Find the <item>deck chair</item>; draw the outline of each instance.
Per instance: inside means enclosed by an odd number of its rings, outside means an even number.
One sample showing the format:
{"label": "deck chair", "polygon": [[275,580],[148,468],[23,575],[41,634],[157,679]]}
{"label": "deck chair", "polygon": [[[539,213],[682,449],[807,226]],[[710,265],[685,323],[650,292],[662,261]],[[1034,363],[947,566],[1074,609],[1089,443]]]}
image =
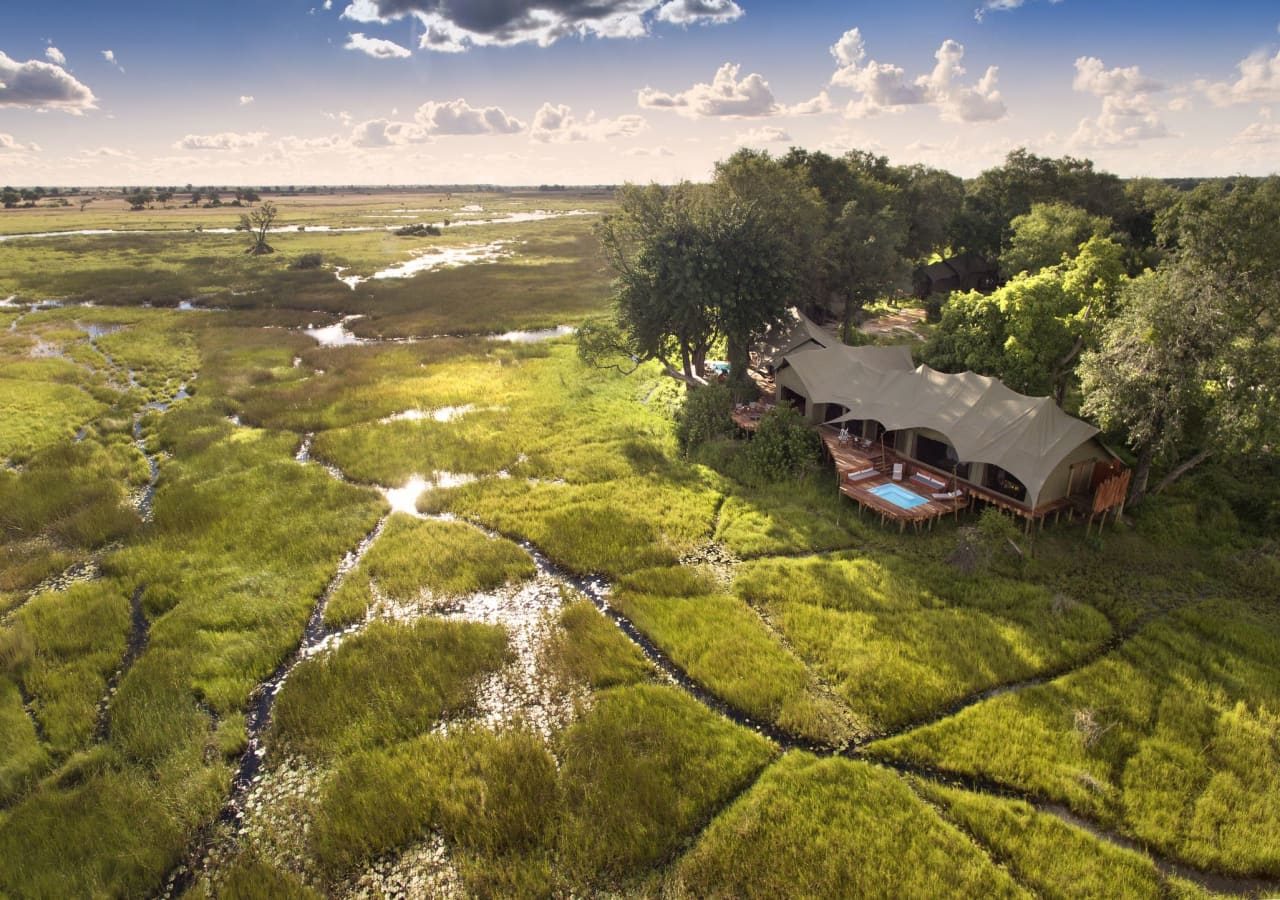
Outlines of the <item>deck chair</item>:
{"label": "deck chair", "polygon": [[842,426],[839,431],[837,437],[840,444],[848,444],[851,436],[847,426]]}
{"label": "deck chair", "polygon": [[892,471],[892,481],[902,481],[904,477],[904,464],[900,463],[894,463]]}
{"label": "deck chair", "polygon": [[847,478],[850,482],[855,482],[876,476],[879,472],[873,467],[869,467],[858,471],[848,473]]}

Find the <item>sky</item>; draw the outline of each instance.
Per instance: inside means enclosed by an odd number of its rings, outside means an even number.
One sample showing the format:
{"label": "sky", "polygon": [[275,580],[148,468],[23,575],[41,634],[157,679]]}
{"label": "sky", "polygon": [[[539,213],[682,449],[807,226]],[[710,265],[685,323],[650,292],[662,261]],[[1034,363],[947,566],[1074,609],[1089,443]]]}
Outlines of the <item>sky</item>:
{"label": "sky", "polygon": [[590,184],[708,178],[714,164],[744,145],[783,154],[792,145],[839,154],[855,148],[886,155],[894,164],[923,163],[969,177],[1000,163],[1009,150],[1023,146],[1040,155],[1085,157],[1122,176],[1264,175],[1280,170],[1280,9],[1276,0],[847,0],[832,2],[744,0],[263,0],[87,2],[5,0],[0,5],[0,183],[19,185],[528,184]]}

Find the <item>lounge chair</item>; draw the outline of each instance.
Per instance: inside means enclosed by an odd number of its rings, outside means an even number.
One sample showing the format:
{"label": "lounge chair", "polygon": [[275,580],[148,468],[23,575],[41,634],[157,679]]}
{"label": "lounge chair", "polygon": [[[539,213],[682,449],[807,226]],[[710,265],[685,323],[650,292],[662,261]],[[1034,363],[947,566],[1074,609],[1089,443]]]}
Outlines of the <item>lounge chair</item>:
{"label": "lounge chair", "polygon": [[878,474],[878,470],[873,467],[869,467],[856,472],[851,472],[847,475],[847,479],[852,482],[861,481],[873,477]]}
{"label": "lounge chair", "polygon": [[959,499],[964,496],[964,491],[960,489],[948,492],[935,492],[931,494],[932,499],[943,501]]}
{"label": "lounge chair", "polygon": [[892,471],[892,480],[898,482],[902,481],[904,477],[904,464],[900,463],[894,463]]}
{"label": "lounge chair", "polygon": [[915,472],[910,479],[929,489],[940,492],[945,491],[947,486],[945,482],[925,472]]}

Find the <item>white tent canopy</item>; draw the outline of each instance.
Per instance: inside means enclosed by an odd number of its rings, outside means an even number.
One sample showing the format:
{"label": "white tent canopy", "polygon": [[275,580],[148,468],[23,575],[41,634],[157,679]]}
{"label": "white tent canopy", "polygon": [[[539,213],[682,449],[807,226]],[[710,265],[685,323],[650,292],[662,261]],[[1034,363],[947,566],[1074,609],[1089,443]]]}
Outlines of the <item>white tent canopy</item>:
{"label": "white tent canopy", "polygon": [[923,365],[913,369],[909,349],[904,345],[885,347],[833,346],[787,355],[782,364],[790,367],[806,388],[809,402],[843,405],[849,411],[831,422],[871,419],[881,422],[888,431],[922,427],[941,433],[951,444],[962,461],[994,464],[1014,475],[1026,487],[1029,503],[1034,506],[1047,480],[1064,459],[1099,432],[1096,428],[1063,412],[1050,397],[1036,398],[1017,393],[996,379],[972,373],[946,374]]}

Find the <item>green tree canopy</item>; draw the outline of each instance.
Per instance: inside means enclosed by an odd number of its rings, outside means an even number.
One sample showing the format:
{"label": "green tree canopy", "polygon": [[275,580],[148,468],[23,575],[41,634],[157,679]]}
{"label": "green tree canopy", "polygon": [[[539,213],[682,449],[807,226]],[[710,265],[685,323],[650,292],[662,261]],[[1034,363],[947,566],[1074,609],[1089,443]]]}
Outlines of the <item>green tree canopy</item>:
{"label": "green tree canopy", "polygon": [[1023,272],[1035,273],[1044,268],[1061,263],[1065,257],[1074,257],[1084,243],[1091,237],[1106,237],[1112,229],[1112,223],[1105,217],[1091,215],[1084,209],[1063,202],[1033,203],[1029,212],[1014,218],[1011,223],[1012,232],[1007,245],[999,260],[1001,272],[1010,276]]}

